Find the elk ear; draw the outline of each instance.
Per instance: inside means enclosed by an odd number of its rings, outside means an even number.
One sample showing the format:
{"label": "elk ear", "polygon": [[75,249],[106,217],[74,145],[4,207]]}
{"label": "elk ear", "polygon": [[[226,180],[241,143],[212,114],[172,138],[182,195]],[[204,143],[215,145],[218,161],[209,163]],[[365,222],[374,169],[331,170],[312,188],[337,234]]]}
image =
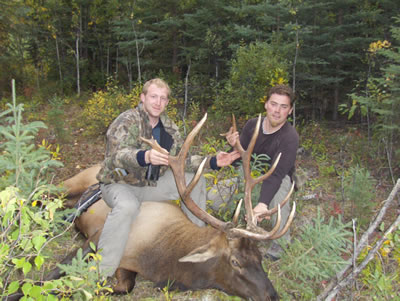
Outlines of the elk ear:
{"label": "elk ear", "polygon": [[209,243],[207,244],[199,247],[195,249],[185,256],[179,259],[179,262],[188,262],[197,263],[204,262],[216,256],[217,254],[217,250],[213,244]]}

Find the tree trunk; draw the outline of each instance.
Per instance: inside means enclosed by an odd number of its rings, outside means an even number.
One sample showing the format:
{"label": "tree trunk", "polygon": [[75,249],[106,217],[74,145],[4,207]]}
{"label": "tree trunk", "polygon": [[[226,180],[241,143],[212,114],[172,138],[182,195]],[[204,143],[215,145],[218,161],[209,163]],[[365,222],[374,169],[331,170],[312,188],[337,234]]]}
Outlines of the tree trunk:
{"label": "tree trunk", "polygon": [[135,37],[136,55],[137,64],[138,80],[141,85],[141,71],[140,58],[140,54],[138,42],[137,35],[136,30],[135,32],[133,21],[132,22],[132,27]]}
{"label": "tree trunk", "polygon": [[77,88],[77,95],[80,96],[80,70],[79,65],[80,61],[79,52],[79,32],[77,32],[76,41],[76,47],[75,51],[76,55],[76,64]]}
{"label": "tree trunk", "polygon": [[335,121],[337,120],[338,116],[339,97],[339,86],[337,85],[335,85],[334,94],[334,102],[332,116],[332,120]]}
{"label": "tree trunk", "polygon": [[187,109],[188,103],[188,81],[191,65],[190,61],[188,67],[188,68],[185,79],[185,92],[184,109],[183,115],[184,133],[185,137],[186,135],[186,130],[185,121],[184,123],[186,116]]}
{"label": "tree trunk", "polygon": [[[296,32],[295,47],[296,45],[292,73],[292,79],[293,77],[292,86],[293,92],[295,95],[296,87],[296,67],[298,54],[299,46],[299,34],[297,18],[296,16]],[[296,122],[296,105],[294,102],[293,109],[293,125],[295,128]]]}
{"label": "tree trunk", "polygon": [[107,50],[106,63],[106,74],[107,78],[109,77],[110,63],[110,48],[111,47],[107,46]]}
{"label": "tree trunk", "polygon": [[118,74],[119,70],[118,69],[119,65],[118,61],[119,57],[119,48],[117,45],[116,58],[116,71],[115,69],[116,78],[118,78]]}
{"label": "tree trunk", "polygon": [[59,72],[59,76],[61,87],[61,91],[63,94],[63,78],[61,64],[59,48],[58,43],[58,39],[57,34],[55,39],[56,47],[57,60]]}
{"label": "tree trunk", "polygon": [[177,40],[177,34],[175,30],[173,33],[173,41],[172,48],[173,46],[172,53],[172,72],[176,73],[179,69],[178,68],[178,44],[179,44]]}

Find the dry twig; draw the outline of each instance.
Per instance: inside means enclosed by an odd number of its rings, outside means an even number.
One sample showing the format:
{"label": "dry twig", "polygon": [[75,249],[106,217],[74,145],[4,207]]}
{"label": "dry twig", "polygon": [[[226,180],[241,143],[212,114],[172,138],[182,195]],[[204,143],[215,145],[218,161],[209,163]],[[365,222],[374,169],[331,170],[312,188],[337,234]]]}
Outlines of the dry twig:
{"label": "dry twig", "polygon": [[[331,282],[317,298],[318,301],[325,300],[332,300],[342,288],[351,283],[354,279],[365,267],[378,251],[387,237],[387,235],[394,231],[400,223],[400,214],[395,221],[386,231],[384,235],[375,245],[373,249],[371,249],[364,261],[357,267],[353,266],[352,259],[349,259],[348,263],[344,269],[338,273],[336,279]],[[358,245],[354,252],[353,258],[358,258],[358,257],[362,250],[366,245],[369,237],[376,229],[380,224],[387,211],[394,199],[400,188],[400,178],[397,182],[389,196],[384,202],[384,204],[373,222],[367,230],[362,236]],[[344,276],[351,267],[353,267],[353,271],[345,277]]]}

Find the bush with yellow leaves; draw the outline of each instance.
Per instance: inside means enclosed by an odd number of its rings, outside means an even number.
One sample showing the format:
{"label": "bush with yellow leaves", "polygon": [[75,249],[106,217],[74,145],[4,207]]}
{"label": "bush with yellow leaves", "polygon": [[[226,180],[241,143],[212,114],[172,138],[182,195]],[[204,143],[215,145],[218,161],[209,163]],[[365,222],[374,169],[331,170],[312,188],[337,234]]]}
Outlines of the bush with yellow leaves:
{"label": "bush with yellow leaves", "polygon": [[[123,112],[138,105],[140,101],[140,95],[142,91],[142,84],[137,83],[129,93],[126,93],[123,88],[119,87],[117,82],[113,80],[109,80],[106,86],[106,91],[102,90],[95,92],[85,105],[83,112],[82,121],[86,128],[86,135],[94,135],[105,134],[108,127],[116,117],[118,117]],[[182,126],[182,122],[179,117],[177,106],[178,104],[178,100],[174,98],[170,98],[168,107],[166,111],[169,117],[181,127]]]}
{"label": "bush with yellow leaves", "polygon": [[140,95],[142,88],[141,84],[137,83],[129,93],[126,93],[123,89],[119,87],[115,81],[109,80],[106,86],[106,90],[102,92],[102,90],[95,92],[84,107],[82,119],[86,126],[86,133],[89,135],[95,135],[104,134],[111,123],[119,114],[131,108],[136,107],[140,100]]}
{"label": "bush with yellow leaves", "polygon": [[[398,295],[398,289],[400,282],[400,229],[399,229],[393,233],[390,233],[377,254],[375,255],[374,259],[369,262],[365,269],[361,273],[361,281],[364,286],[368,288],[366,292],[369,296],[373,295],[376,299],[373,300],[393,300],[400,295]],[[369,245],[362,252],[358,260],[360,261],[364,260],[371,248]]]}

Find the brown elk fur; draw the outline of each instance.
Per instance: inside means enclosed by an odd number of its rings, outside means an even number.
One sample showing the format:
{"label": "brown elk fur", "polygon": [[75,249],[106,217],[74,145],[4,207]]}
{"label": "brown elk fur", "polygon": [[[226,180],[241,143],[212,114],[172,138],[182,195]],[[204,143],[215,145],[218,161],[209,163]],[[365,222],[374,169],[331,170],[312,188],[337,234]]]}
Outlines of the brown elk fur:
{"label": "brown elk fur", "polygon": [[[261,262],[262,258],[255,241],[248,238],[228,238],[226,233],[209,226],[201,228],[190,222],[178,206],[169,202],[144,202],[141,206],[140,213],[133,223],[125,251],[116,274],[118,283],[113,290],[118,293],[128,292],[134,288],[136,272],[160,286],[173,281],[175,287],[182,289],[197,289],[216,288],[231,294],[256,301],[271,300],[277,300],[278,296],[263,269]],[[107,215],[110,210],[102,199],[94,204],[76,220],[76,227],[91,241],[97,242]],[[64,185],[72,195],[77,196],[84,192],[87,187],[95,182],[95,176],[100,166],[96,165],[65,181]]]}

